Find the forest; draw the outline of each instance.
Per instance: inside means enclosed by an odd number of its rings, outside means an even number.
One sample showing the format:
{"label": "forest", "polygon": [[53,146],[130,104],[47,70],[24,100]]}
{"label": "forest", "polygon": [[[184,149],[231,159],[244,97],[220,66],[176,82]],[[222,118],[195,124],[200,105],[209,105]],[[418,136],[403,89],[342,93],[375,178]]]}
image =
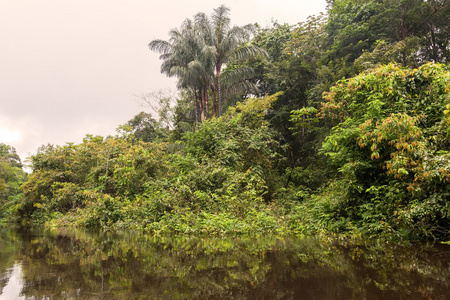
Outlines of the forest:
{"label": "forest", "polygon": [[87,134],[81,144],[43,145],[29,159],[31,175],[22,171],[22,162],[11,145],[0,144],[0,223],[40,224],[50,227],[74,226],[109,230],[130,229],[158,234],[187,233],[214,235],[337,235],[341,237],[371,237],[401,240],[450,240],[450,8],[448,0],[329,0],[326,12],[296,24],[281,24],[275,21],[267,28],[253,23],[243,26],[233,25],[229,8],[221,6],[208,13],[199,12],[169,32],[169,39],[148,41],[149,54],[160,53],[161,73],[177,79],[177,96],[159,92],[140,97],[151,107],[116,129],[116,135],[104,137]]}

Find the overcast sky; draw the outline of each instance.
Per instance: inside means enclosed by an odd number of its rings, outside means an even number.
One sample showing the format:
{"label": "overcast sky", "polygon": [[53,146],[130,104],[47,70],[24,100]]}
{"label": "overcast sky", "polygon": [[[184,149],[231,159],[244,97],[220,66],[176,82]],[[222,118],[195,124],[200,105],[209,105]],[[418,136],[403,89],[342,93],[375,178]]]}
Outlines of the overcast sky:
{"label": "overcast sky", "polygon": [[326,0],[294,0],[290,1],[260,0],[228,0],[224,1],[208,0],[4,0],[0,0],[0,141],[15,147],[22,160],[35,152],[39,146],[49,143],[61,145],[67,142],[79,143],[86,134],[105,136],[115,134],[116,127],[125,123],[142,110],[151,111],[140,106],[134,95],[153,91],[163,88],[175,88],[175,79],[168,79],[160,71],[159,55],[149,50],[147,44],[154,39],[168,39],[168,30],[180,26],[183,20],[199,12],[211,13],[213,9],[223,4],[231,8],[231,24],[242,25],[258,22],[262,26],[269,26],[272,19],[282,23],[295,24],[311,16],[325,11]]}

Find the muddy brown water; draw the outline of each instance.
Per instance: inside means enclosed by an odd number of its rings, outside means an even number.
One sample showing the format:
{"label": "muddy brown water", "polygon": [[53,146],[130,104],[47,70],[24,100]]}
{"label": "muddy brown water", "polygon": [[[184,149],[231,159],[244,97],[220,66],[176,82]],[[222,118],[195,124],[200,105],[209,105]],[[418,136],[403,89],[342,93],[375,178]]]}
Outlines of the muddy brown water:
{"label": "muddy brown water", "polygon": [[450,299],[450,246],[438,243],[401,245],[378,242],[366,243],[345,243],[327,240],[265,237],[244,237],[174,236],[157,237],[135,232],[93,232],[73,230],[53,230],[14,228],[1,228],[0,233],[0,299],[200,299],[396,299]]}

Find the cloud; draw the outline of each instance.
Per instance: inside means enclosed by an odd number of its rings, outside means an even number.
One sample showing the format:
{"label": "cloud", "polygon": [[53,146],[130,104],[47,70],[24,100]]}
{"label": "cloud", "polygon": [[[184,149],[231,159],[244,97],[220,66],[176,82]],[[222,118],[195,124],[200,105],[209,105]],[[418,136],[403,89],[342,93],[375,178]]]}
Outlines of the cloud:
{"label": "cloud", "polygon": [[0,142],[5,144],[9,144],[14,143],[20,140],[21,138],[20,132],[15,130],[13,130],[6,128],[0,128]]}

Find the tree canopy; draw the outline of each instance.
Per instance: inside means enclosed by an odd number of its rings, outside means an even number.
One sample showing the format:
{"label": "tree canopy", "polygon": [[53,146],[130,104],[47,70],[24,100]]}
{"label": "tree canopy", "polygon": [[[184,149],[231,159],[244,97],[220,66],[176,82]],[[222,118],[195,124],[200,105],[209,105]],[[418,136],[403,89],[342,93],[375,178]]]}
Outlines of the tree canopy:
{"label": "tree canopy", "polygon": [[2,210],[0,210],[0,218],[8,216],[11,212],[10,209],[18,202],[22,192],[20,188],[21,184],[26,181],[27,175],[22,168],[23,166],[20,158],[13,147],[0,142],[0,205],[2,206]]}
{"label": "tree canopy", "polygon": [[261,53],[266,53],[262,49],[247,43],[254,30],[251,24],[243,26],[231,26],[231,20],[229,16],[230,9],[223,5],[215,9],[210,18],[204,13],[197,13],[192,20],[187,18],[180,27],[169,32],[170,39],[168,41],[162,40],[152,40],[149,45],[150,49],[161,53],[160,57],[163,61],[161,68],[161,72],[169,76],[177,76],[179,87],[191,90],[195,98],[195,109],[198,114],[197,120],[208,119],[210,115],[209,98],[213,94],[212,116],[221,116],[224,94],[242,93],[254,89],[253,85],[247,80],[253,73],[252,69],[248,67],[230,69],[222,75],[223,67],[233,61],[243,60]]}

